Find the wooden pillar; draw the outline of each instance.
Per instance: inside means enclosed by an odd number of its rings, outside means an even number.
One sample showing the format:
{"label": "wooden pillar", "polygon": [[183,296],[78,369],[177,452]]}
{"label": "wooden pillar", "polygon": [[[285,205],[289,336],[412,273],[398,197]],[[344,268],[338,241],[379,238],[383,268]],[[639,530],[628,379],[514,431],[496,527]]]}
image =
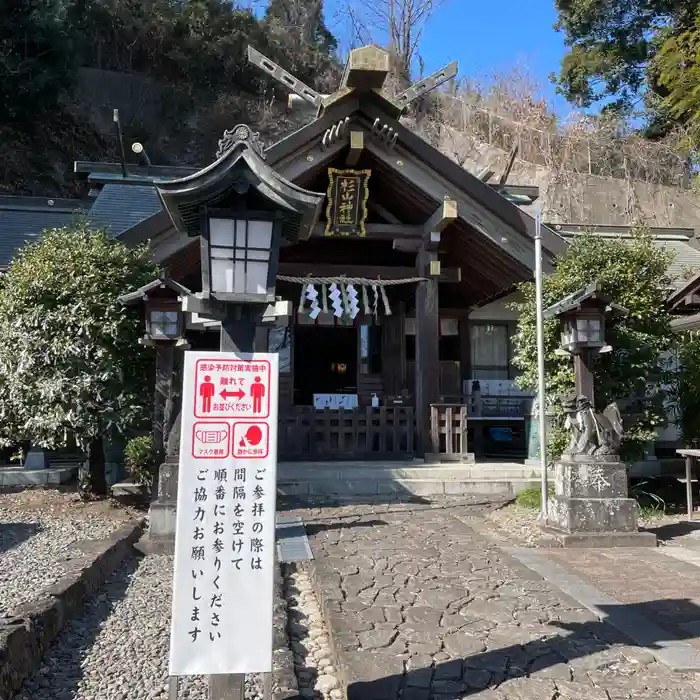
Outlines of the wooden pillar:
{"label": "wooden pillar", "polygon": [[154,446],[159,462],[164,458],[165,453],[169,419],[168,411],[172,396],[173,384],[174,354],[174,343],[170,341],[156,343],[156,372],[154,406],[154,419],[153,432]]}
{"label": "wooden pillar", "polygon": [[460,369],[460,391],[463,403],[467,404],[468,400],[465,388],[465,382],[471,379],[471,350],[470,327],[470,323],[467,317],[460,318],[458,327],[459,335]]}
{"label": "wooden pillar", "polygon": [[417,446],[420,455],[433,451],[430,436],[430,405],[439,402],[439,320],[438,275],[431,274],[431,264],[438,261],[437,252],[429,251],[422,248],[417,255],[417,275],[429,279],[418,283],[416,293],[416,324],[415,391]]}
{"label": "wooden pillar", "polygon": [[592,358],[588,352],[584,351],[583,353],[574,355],[575,385],[576,394],[586,396],[590,401],[595,408],[594,384],[594,378],[591,369]]}
{"label": "wooden pillar", "polygon": [[254,344],[256,352],[269,352],[269,345],[268,326],[259,326],[256,328]]}

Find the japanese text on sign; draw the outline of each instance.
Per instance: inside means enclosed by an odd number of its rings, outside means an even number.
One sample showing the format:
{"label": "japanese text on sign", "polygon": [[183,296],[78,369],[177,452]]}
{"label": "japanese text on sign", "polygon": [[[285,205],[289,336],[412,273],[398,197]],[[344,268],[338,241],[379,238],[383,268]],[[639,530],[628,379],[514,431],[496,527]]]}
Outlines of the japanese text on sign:
{"label": "japanese text on sign", "polygon": [[240,361],[225,362],[207,357],[196,362],[194,390],[190,392],[194,406],[194,417],[201,418],[268,418],[270,410],[270,388],[271,366],[268,360],[246,362]]}
{"label": "japanese text on sign", "polygon": [[[170,675],[251,673],[268,672],[272,666],[272,610],[273,602],[278,368],[276,355],[235,356],[231,353],[220,353],[214,360],[211,353],[188,353],[186,353],[183,395],[197,397],[183,412],[178,495],[170,666]],[[209,384],[248,391],[259,383],[265,392],[253,393],[250,403],[258,409],[254,415],[265,414],[265,420],[229,420],[214,411],[219,400],[205,388]],[[199,420],[199,414],[205,412],[205,406],[215,420]],[[242,379],[240,384],[220,383],[232,377]]]}
{"label": "japanese text on sign", "polygon": [[365,224],[367,216],[367,202],[369,194],[368,182],[371,174],[371,170],[341,170],[329,167],[328,171],[329,179],[327,217],[325,235],[353,235],[366,236]]}

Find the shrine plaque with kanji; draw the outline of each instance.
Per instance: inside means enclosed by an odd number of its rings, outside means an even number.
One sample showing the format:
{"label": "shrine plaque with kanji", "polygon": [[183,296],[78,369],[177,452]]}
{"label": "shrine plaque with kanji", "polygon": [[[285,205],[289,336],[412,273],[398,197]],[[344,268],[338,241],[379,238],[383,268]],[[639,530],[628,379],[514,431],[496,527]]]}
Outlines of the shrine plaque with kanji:
{"label": "shrine plaque with kanji", "polygon": [[169,675],[192,675],[264,673],[272,670],[278,386],[278,355],[274,353],[186,352],[185,357],[182,408]]}
{"label": "shrine plaque with kanji", "polygon": [[329,180],[325,235],[351,235],[366,236],[367,202],[369,195],[368,181],[371,175],[371,170],[344,170],[329,168],[328,172]]}

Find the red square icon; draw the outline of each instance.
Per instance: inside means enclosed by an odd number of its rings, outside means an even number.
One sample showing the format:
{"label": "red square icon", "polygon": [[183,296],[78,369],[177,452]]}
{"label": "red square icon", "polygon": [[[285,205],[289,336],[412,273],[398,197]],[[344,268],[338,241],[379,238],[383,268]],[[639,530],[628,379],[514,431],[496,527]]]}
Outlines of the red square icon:
{"label": "red square icon", "polygon": [[267,457],[269,453],[269,424],[266,422],[238,422],[233,424],[231,453],[234,458],[263,459]]}

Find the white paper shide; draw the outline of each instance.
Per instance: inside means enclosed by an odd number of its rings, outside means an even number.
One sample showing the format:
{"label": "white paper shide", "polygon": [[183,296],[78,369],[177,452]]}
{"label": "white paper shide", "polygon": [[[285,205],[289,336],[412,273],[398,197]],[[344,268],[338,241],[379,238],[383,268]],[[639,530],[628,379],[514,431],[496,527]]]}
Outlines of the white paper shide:
{"label": "white paper shide", "polygon": [[175,553],[175,564],[170,656],[170,675],[223,674],[270,672],[272,668],[272,622],[274,571],[278,372],[278,355],[266,353],[247,354],[200,352],[187,352],[185,358]]}

